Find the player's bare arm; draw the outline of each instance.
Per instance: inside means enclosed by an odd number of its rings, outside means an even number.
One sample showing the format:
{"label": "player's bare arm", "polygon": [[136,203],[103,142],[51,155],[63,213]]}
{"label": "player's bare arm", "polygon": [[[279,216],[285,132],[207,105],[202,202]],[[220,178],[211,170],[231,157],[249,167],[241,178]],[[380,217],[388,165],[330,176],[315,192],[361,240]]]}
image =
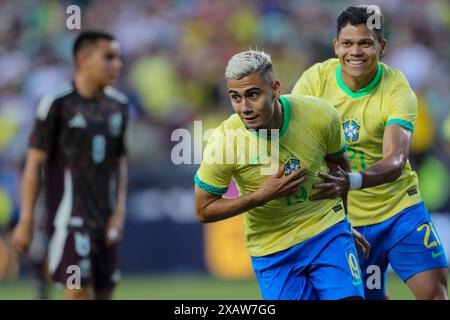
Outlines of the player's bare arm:
{"label": "player's bare arm", "polygon": [[[396,124],[392,124],[386,127],[383,138],[383,159],[377,162],[367,170],[358,172],[361,176],[360,187],[355,189],[360,189],[373,187],[394,181],[400,177],[405,166],[408,158],[410,146],[410,142],[412,134],[411,131]],[[352,177],[348,174],[331,174],[321,173],[319,174],[325,182],[314,186],[322,191],[313,196],[312,200],[320,200],[330,198],[334,198],[345,192],[348,192],[351,188]]]}
{"label": "player's bare arm", "polygon": [[110,218],[106,228],[106,244],[109,246],[117,244],[121,240],[123,233],[124,224],[126,213],[126,206],[127,184],[128,175],[127,162],[127,156],[121,156],[118,161],[117,186],[117,191],[116,202],[115,206],[114,211]]}
{"label": "player's bare arm", "polygon": [[293,195],[298,191],[298,187],[306,181],[307,173],[304,168],[294,172],[287,176],[283,176],[284,168],[284,163],[279,169],[277,173],[269,177],[259,189],[252,193],[232,199],[225,199],[220,196],[209,193],[196,186],[195,188],[196,208],[196,214],[199,220],[203,223],[208,223],[227,219],[236,216],[256,207],[263,205],[268,202],[277,198]]}
{"label": "player's bare arm", "polygon": [[21,213],[19,222],[16,227],[13,234],[12,241],[13,246],[18,253],[23,253],[27,251],[31,242],[33,234],[33,210],[39,194],[41,179],[41,169],[47,158],[47,154],[44,152],[35,148],[29,148],[27,155],[26,162],[21,185]]}
{"label": "player's bare arm", "polygon": [[386,127],[383,139],[383,159],[379,161],[366,171],[362,171],[361,174],[363,176],[362,183],[362,188],[368,188],[394,181],[401,176],[409,155],[410,146],[410,142],[412,135],[411,131],[396,124],[393,124]]}

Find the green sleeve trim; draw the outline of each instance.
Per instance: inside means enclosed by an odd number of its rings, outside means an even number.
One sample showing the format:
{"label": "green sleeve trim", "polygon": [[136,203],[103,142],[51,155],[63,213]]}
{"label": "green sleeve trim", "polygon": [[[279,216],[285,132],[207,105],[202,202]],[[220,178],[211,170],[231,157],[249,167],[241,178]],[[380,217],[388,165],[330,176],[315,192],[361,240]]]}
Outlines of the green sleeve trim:
{"label": "green sleeve trim", "polygon": [[222,188],[213,186],[206,183],[201,180],[200,179],[197,174],[196,174],[194,178],[195,184],[198,186],[202,189],[209,193],[217,195],[221,195],[227,192],[228,188]]}
{"label": "green sleeve trim", "polygon": [[412,132],[414,132],[414,125],[410,122],[402,119],[394,118],[387,121],[386,126],[388,126],[395,123],[396,124],[400,125],[400,126],[405,128],[411,131]]}
{"label": "green sleeve trim", "polygon": [[377,69],[377,71],[374,77],[370,83],[366,86],[355,92],[354,92],[346,86],[342,79],[341,74],[341,65],[339,65],[336,69],[336,79],[339,86],[342,90],[353,98],[359,98],[367,95],[374,91],[375,87],[376,88],[380,81],[382,77],[382,68],[380,64],[378,64]]}
{"label": "green sleeve trim", "polygon": [[329,153],[326,155],[331,156],[336,156],[334,157],[340,156],[346,152],[347,150],[347,146],[345,143],[344,146],[340,151],[333,153]]}

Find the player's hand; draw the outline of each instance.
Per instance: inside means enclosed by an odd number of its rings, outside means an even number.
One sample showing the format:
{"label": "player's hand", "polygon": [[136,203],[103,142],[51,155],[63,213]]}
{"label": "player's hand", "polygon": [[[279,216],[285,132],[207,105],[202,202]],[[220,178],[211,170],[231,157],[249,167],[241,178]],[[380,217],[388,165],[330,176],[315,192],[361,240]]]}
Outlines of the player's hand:
{"label": "player's hand", "polygon": [[16,226],[13,232],[12,239],[12,245],[15,250],[20,254],[26,253],[28,251],[33,235],[33,227],[32,223],[28,222],[23,222],[19,221],[19,222]]}
{"label": "player's hand", "polygon": [[305,168],[300,169],[291,173],[291,174],[287,176],[283,176],[285,164],[282,164],[277,172],[266,180],[254,194],[260,203],[265,203],[274,199],[291,195],[295,194],[298,190],[298,187],[304,183],[307,177],[307,172]]}
{"label": "player's hand", "polygon": [[112,246],[118,244],[122,238],[123,232],[124,218],[124,214],[123,214],[116,212],[111,215],[111,216],[107,225],[106,230],[105,238],[105,242],[107,246]]}
{"label": "player's hand", "polygon": [[349,178],[348,173],[342,170],[328,173],[319,172],[319,177],[323,179],[323,182],[313,184],[313,189],[320,189],[323,190],[311,196],[309,200],[314,200],[333,199],[338,198],[349,191],[350,187],[350,182]]}
{"label": "player's hand", "polygon": [[360,233],[352,227],[351,228],[352,234],[354,239],[357,250],[360,254],[361,252],[363,253],[365,258],[368,259],[369,257],[371,247],[369,243],[361,233]]}

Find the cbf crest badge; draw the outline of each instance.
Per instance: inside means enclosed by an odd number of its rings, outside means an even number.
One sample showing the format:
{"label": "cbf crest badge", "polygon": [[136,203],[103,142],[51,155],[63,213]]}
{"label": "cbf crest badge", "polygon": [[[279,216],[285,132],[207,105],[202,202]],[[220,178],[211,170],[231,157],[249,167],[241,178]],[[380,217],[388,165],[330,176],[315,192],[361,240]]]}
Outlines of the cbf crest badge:
{"label": "cbf crest badge", "polygon": [[109,117],[109,127],[111,135],[116,137],[120,135],[120,133],[122,125],[122,114],[120,113],[115,113]]}
{"label": "cbf crest badge", "polygon": [[343,128],[345,137],[347,143],[353,143],[357,141],[359,138],[361,125],[360,127],[359,123],[354,119],[348,119],[350,120],[346,120],[343,124]]}
{"label": "cbf crest badge", "polygon": [[287,159],[283,161],[285,165],[284,170],[284,176],[288,176],[289,175],[293,172],[300,170],[301,166],[300,162],[298,159],[294,158],[287,158]]}

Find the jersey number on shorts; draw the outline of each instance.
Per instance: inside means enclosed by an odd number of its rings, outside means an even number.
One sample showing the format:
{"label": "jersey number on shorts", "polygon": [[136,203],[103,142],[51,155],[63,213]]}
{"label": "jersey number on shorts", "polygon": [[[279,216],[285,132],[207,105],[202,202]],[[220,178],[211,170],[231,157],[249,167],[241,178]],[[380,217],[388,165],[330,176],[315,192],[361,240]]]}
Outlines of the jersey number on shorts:
{"label": "jersey number on shorts", "polygon": [[354,253],[349,253],[351,254],[348,254],[347,258],[351,273],[355,281],[353,282],[354,284],[355,285],[360,283],[361,279],[361,275],[357,259]]}
{"label": "jersey number on shorts", "polygon": [[93,137],[92,144],[92,157],[94,162],[98,164],[104,161],[105,155],[106,141],[104,136],[100,134],[98,134]]}
{"label": "jersey number on shorts", "polygon": [[[417,229],[419,232],[425,228],[424,242],[424,246],[427,248],[431,248],[436,246],[441,245],[441,243],[436,231],[432,223],[430,222],[429,222],[419,226]],[[430,243],[429,239],[430,235],[430,231],[432,232],[436,240]]]}

